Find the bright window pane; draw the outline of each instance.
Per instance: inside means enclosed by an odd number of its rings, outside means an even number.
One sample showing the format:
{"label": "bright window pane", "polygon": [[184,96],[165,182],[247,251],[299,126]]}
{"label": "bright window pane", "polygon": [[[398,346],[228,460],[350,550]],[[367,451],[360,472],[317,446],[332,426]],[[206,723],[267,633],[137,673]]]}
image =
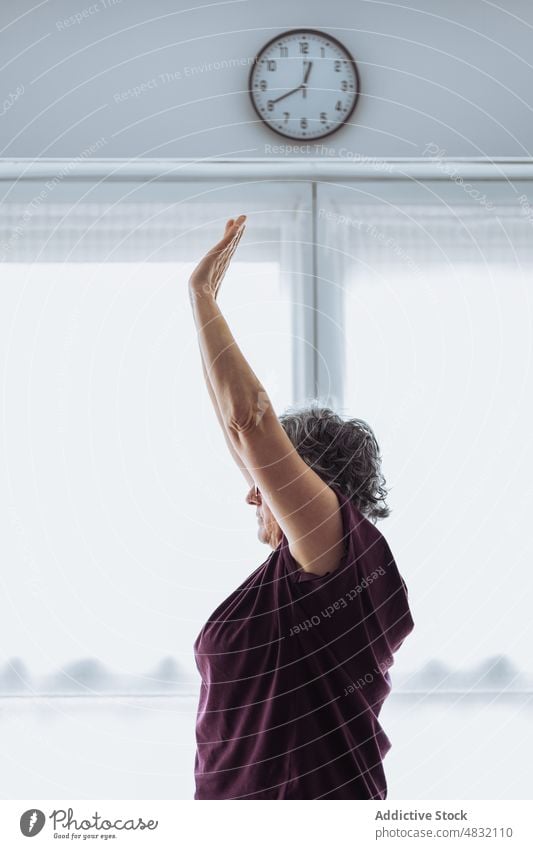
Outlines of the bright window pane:
{"label": "bright window pane", "polygon": [[398,262],[365,271],[353,265],[347,272],[346,301],[346,411],[366,419],[375,430],[384,458],[384,472],[391,489],[389,501],[394,513],[381,526],[408,581],[419,639],[408,640],[402,651],[402,666],[416,670],[433,657],[462,670],[501,655],[507,659],[493,667],[494,685],[507,685],[512,667],[531,674],[533,665],[530,648],[533,628],[526,586],[530,585],[532,543],[526,532],[532,512],[533,445],[531,438],[533,383],[531,364],[531,267],[506,264],[461,263],[420,265],[421,274],[415,274]]}
{"label": "bright window pane", "polygon": [[[6,264],[3,268],[0,348],[3,374],[4,410],[0,492],[5,520],[2,552],[6,564],[0,630],[4,659],[18,656],[37,677],[78,658],[98,658],[110,671],[144,673],[156,668],[163,656],[175,656],[184,672],[193,668],[192,643],[203,622],[216,605],[270,553],[256,539],[255,510],[244,503],[246,482],[230,458],[203,383],[200,356],[186,286],[191,263],[48,264]],[[224,283],[219,300],[237,340],[280,411],[292,401],[291,302],[281,283],[279,262],[235,262]]]}

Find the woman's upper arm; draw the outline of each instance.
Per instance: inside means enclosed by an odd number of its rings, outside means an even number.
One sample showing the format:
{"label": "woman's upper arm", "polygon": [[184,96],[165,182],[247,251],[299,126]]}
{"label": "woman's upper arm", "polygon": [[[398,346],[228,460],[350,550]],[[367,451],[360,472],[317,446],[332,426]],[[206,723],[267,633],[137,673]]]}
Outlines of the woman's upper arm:
{"label": "woman's upper arm", "polygon": [[223,432],[223,435],[230,454],[243,475],[249,487],[254,483],[253,479],[236,450],[235,446],[228,431],[228,428],[220,410],[218,402],[205,366],[205,362],[200,348],[203,374],[206,387],[219,424]]}
{"label": "woman's upper arm", "polygon": [[298,454],[280,423],[271,405],[268,401],[263,407],[260,418],[251,414],[248,420],[229,423],[228,431],[237,451],[257,484],[264,499],[288,540],[290,552],[298,564],[306,571],[321,575],[335,570],[341,559],[344,548],[342,517],[339,502],[335,493]]}

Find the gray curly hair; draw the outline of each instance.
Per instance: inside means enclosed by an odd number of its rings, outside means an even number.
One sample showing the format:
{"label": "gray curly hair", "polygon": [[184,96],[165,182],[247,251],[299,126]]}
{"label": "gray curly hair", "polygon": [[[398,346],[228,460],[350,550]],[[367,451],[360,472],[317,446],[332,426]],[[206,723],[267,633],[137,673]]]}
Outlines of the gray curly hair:
{"label": "gray curly hair", "polygon": [[381,457],[378,443],[370,426],[363,420],[355,418],[345,420],[328,408],[320,406],[319,402],[315,401],[303,408],[288,408],[278,419],[298,453],[328,485],[336,485],[359,510],[363,514],[374,522],[387,517],[391,512],[385,501],[388,492],[385,486],[386,482],[381,472]]}

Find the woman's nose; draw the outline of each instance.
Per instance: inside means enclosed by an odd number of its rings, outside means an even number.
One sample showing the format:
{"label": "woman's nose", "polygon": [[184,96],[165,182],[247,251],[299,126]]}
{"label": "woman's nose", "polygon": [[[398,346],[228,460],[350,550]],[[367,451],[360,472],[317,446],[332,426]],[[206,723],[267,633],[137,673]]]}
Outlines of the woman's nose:
{"label": "woman's nose", "polygon": [[255,485],[250,488],[247,494],[246,498],[246,502],[251,505],[256,505],[260,503],[260,494]]}

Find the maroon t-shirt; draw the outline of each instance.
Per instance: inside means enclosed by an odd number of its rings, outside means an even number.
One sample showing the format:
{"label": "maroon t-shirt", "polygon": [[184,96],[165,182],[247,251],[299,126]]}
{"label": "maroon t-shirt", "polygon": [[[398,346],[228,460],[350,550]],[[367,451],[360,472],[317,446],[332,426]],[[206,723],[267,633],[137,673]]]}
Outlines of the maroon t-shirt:
{"label": "maroon t-shirt", "polygon": [[386,799],[387,789],[382,760],[391,745],[377,718],[391,685],[388,671],[395,652],[414,626],[409,608],[407,590],[385,539],[376,527],[334,486],[342,511],[345,549],[337,570],[320,577],[303,571],[290,554],[286,536],[269,557],[215,610],[199,634],[194,645],[196,661],[202,679],[196,729],[197,749],[195,767],[196,799]]}

